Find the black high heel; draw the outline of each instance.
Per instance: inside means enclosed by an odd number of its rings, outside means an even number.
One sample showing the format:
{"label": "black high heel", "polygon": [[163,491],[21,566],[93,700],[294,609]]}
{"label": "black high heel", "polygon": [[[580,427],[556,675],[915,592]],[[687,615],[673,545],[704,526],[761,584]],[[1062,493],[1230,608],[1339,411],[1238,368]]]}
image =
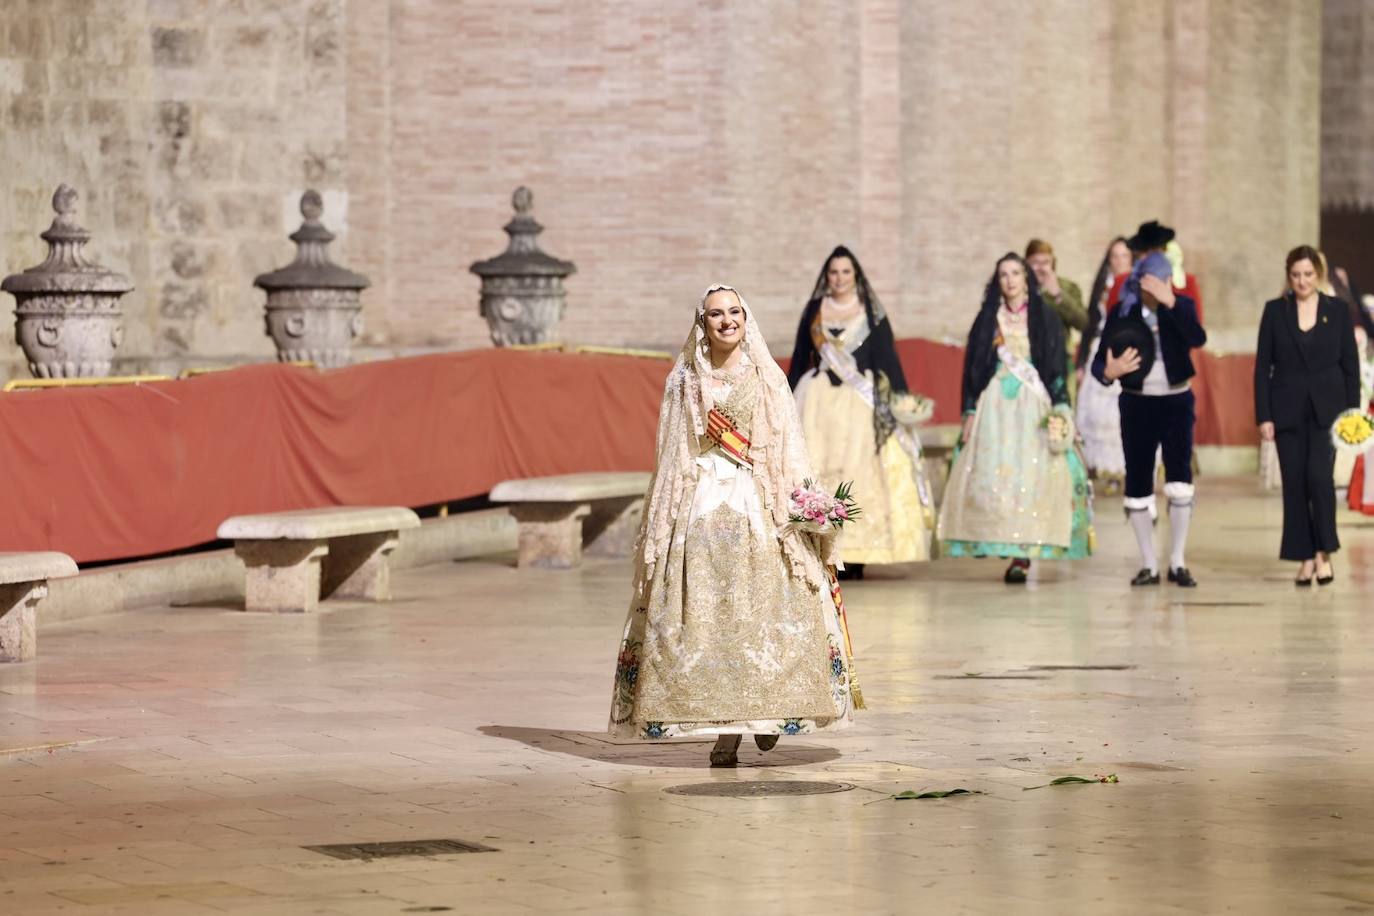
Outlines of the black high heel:
{"label": "black high heel", "polygon": [[1328,561],[1328,566],[1330,570],[1329,574],[1326,576],[1316,576],[1316,581],[1318,585],[1324,586],[1334,582],[1334,565]]}
{"label": "black high heel", "polygon": [[1313,583],[1315,575],[1315,561],[1313,561],[1313,573],[1305,578],[1299,576],[1295,578],[1294,583],[1296,586],[1303,587],[1310,587]]}

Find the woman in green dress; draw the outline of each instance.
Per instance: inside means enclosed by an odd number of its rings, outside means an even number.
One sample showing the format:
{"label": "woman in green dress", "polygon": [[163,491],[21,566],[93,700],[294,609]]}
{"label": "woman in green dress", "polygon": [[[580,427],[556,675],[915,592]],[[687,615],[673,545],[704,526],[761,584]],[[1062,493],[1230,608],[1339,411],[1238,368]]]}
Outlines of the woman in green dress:
{"label": "woman in green dress", "polygon": [[1043,305],[1034,276],[1021,257],[1009,252],[998,261],[979,313],[972,325],[965,353],[962,400],[964,416],[963,428],[940,515],[938,531],[944,556],[1004,557],[1012,560],[1003,577],[1010,584],[1025,583],[1032,559],[1077,559],[1090,555],[1092,547],[1091,489],[1084,465],[1074,445],[1074,431],[1066,381],[1062,329],[1058,317]]}

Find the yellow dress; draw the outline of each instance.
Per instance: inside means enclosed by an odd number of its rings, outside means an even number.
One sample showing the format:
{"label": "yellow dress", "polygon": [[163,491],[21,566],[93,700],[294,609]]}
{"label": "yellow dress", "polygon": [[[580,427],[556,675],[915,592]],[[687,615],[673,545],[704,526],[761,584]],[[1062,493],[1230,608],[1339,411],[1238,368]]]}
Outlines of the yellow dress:
{"label": "yellow dress", "polygon": [[[929,561],[932,519],[922,505],[917,481],[921,471],[894,435],[888,437],[880,452],[875,446],[872,409],[858,392],[848,384],[833,385],[823,367],[806,372],[795,389],[807,448],[820,481],[830,489],[844,481],[853,481],[853,494],[864,515],[840,535],[839,551],[846,564],[886,564]],[[866,327],[867,318],[862,311],[836,334],[828,326],[823,332],[841,349]],[[866,375],[871,385],[877,382],[870,371]]]}

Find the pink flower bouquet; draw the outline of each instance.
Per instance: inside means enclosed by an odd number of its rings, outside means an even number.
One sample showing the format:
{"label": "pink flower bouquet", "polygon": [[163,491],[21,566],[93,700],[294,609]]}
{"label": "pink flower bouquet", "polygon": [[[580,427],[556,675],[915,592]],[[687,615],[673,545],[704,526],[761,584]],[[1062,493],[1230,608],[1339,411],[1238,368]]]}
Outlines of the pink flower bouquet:
{"label": "pink flower bouquet", "polygon": [[841,484],[832,496],[819,488],[818,484],[808,479],[791,493],[789,503],[789,525],[796,530],[811,533],[828,535],[836,533],[847,523],[857,518],[862,512],[851,496],[852,482]]}

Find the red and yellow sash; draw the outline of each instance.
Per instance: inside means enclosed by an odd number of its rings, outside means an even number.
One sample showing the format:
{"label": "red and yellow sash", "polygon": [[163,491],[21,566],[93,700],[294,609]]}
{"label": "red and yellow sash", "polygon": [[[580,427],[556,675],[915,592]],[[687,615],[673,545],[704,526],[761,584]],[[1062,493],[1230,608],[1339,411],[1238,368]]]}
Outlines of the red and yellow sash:
{"label": "red and yellow sash", "polygon": [[714,408],[709,411],[706,435],[732,458],[744,466],[752,467],[753,462],[749,456],[750,440],[741,434],[729,418]]}

